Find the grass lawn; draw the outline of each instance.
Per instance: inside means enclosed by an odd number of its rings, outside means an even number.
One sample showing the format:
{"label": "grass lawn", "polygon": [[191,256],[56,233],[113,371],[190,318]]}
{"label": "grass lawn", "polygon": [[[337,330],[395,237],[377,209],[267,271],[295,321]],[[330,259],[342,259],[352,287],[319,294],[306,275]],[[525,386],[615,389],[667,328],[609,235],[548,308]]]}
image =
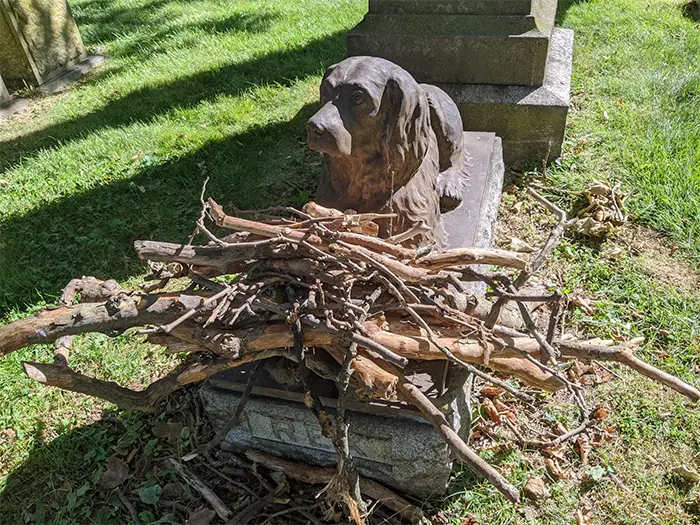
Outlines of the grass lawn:
{"label": "grass lawn", "polygon": [[[90,51],[108,53],[110,61],[71,90],[51,98],[27,92],[37,100],[29,110],[0,125],[0,177],[10,184],[0,188],[0,320],[11,320],[54,301],[70,278],[87,274],[131,283],[145,272],[130,246],[134,238],[185,241],[198,215],[201,180],[210,176],[209,190],[220,203],[249,208],[306,202],[321,168],[319,157],[306,150],[304,125],[317,100],[317,87],[325,67],[344,58],[345,34],[365,13],[364,0],[71,0],[73,10]],[[564,155],[543,183],[564,190],[578,190],[594,178],[622,182],[637,222],[617,240],[597,245],[566,239],[545,275],[569,293],[591,299],[594,313],[571,312],[571,328],[605,337],[647,336],[643,357],[687,379],[700,372],[700,280],[695,270],[700,261],[700,10],[682,0],[592,0],[561,3],[560,24],[576,31],[572,108]],[[575,523],[575,510],[590,511],[591,524],[688,524],[700,521],[699,487],[682,483],[668,472],[680,464],[700,470],[700,417],[696,408],[662,388],[618,370],[623,378],[594,389],[595,402],[610,409],[609,425],[617,429],[620,438],[595,450],[588,465],[570,461],[580,476],[550,484],[554,497],[542,506],[514,510],[492,488],[460,472],[441,507],[445,518],[456,525],[468,516],[492,524],[531,523]],[[21,376],[20,360],[42,360],[51,354],[40,346],[0,359],[0,523],[115,523],[126,516],[120,506],[93,486],[108,456],[137,445],[153,456],[158,450],[149,429],[153,417],[112,412],[112,406],[77,395],[43,388]],[[77,340],[74,364],[81,371],[135,387],[150,382],[169,362],[156,348],[131,338],[92,336]],[[519,224],[521,237],[536,244],[543,237],[542,222],[550,219],[527,202],[516,212],[522,193],[517,189],[503,197],[502,223]],[[540,456],[514,451],[498,459],[503,472],[517,484],[545,470]],[[551,193],[564,207],[574,204],[568,193]],[[148,512],[141,520],[152,524],[161,517]]]}

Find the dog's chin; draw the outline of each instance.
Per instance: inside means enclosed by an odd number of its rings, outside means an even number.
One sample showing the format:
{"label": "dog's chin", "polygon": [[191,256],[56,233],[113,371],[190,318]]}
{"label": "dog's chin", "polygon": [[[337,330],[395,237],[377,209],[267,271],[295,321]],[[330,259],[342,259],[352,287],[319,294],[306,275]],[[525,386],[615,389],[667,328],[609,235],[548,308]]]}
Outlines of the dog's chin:
{"label": "dog's chin", "polygon": [[350,144],[340,143],[331,135],[329,134],[319,136],[310,132],[307,136],[307,145],[312,150],[335,157],[347,157],[351,155],[351,148]]}

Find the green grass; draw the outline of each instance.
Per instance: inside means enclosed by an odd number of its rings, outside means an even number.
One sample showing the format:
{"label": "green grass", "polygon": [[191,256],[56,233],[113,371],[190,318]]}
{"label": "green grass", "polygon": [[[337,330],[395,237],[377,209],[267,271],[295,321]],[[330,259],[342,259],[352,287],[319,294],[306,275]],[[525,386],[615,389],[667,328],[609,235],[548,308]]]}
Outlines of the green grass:
{"label": "green grass", "polygon": [[566,13],[562,25],[576,30],[575,58],[572,89],[573,108],[562,167],[551,171],[553,181],[563,187],[580,189],[583,183],[594,178],[620,180],[633,195],[629,203],[632,210],[641,221],[671,236],[693,256],[696,262],[700,261],[700,115],[700,24],[692,8],[683,9],[685,1],[659,0],[644,2],[640,0],[616,0],[609,2],[574,2]]}
{"label": "green grass", "polygon": [[[306,150],[304,124],[317,102],[317,87],[325,67],[344,57],[346,32],[361,19],[367,5],[361,0],[241,0],[73,0],[71,4],[90,52],[107,52],[110,61],[69,91],[49,98],[33,92],[35,108],[0,126],[0,178],[9,180],[9,188],[0,188],[0,319],[7,321],[54,302],[62,287],[74,276],[93,275],[132,283],[145,271],[130,245],[137,238],[184,241],[199,213],[199,193],[203,179],[210,176],[209,190],[221,203],[247,208],[306,201],[321,170],[320,157]],[[561,3],[560,24],[576,31],[572,110],[562,162],[548,170],[549,184],[576,191],[593,179],[620,180],[632,194],[629,204],[639,221],[667,234],[682,250],[673,258],[700,261],[700,20],[681,0],[593,0]],[[631,493],[608,481],[568,480],[550,484],[555,497],[540,508],[513,509],[491,487],[460,471],[442,508],[451,524],[473,515],[490,524],[534,523],[573,524],[577,508],[592,508],[592,524],[690,524],[699,520],[693,487],[680,486],[667,471],[681,462],[699,469],[700,421],[697,410],[667,391],[620,371],[624,378],[594,390],[596,401],[610,408],[610,421],[622,438],[596,450],[588,467],[571,461],[577,472],[601,465],[624,480]],[[153,419],[128,413],[100,420],[113,407],[78,395],[43,388],[21,376],[20,361],[48,359],[49,349],[36,346],[0,360],[0,514],[0,523],[110,523],[122,516],[117,503],[94,490],[94,477],[117,446],[154,453],[147,427]],[[594,315],[571,314],[576,327],[601,336],[648,337],[641,353],[649,360],[688,379],[699,372],[700,292],[675,288],[651,272],[633,252],[612,261],[602,255],[603,248],[568,239],[557,252],[554,265],[565,270],[562,287],[590,298],[595,305]],[[171,362],[159,352],[136,339],[98,336],[77,339],[74,362],[78,370],[129,385],[144,385]],[[544,470],[540,456],[516,451],[498,458],[501,470],[517,484]],[[520,196],[506,196],[505,208]]]}

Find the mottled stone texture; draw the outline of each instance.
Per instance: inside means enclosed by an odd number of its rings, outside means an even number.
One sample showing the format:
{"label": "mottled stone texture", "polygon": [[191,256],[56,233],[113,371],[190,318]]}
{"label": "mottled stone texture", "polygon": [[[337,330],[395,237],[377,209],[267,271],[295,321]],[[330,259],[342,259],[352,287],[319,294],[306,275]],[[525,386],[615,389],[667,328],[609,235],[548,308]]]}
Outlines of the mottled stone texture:
{"label": "mottled stone texture", "polygon": [[9,86],[20,86],[26,83],[40,86],[62,72],[64,68],[80,61],[85,57],[84,47],[77,27],[65,0],[0,0],[0,68],[6,81]]}
{"label": "mottled stone texture", "polygon": [[[547,60],[547,54],[556,11],[557,0],[536,0],[529,7],[520,2],[476,2],[468,0],[381,0],[370,4],[370,10],[361,23],[348,34],[348,54],[377,56],[391,60],[409,71],[419,82],[436,83],[450,82],[459,83],[536,86],[543,84]],[[379,12],[372,10],[377,5]]]}
{"label": "mottled stone texture", "polygon": [[465,128],[472,130],[493,131],[503,138],[504,158],[507,166],[528,160],[539,161],[543,159],[552,160],[560,157],[569,105],[574,35],[572,30],[554,29],[547,70],[544,84],[538,87],[454,84],[439,84],[459,106]]}
{"label": "mottled stone texture", "polygon": [[10,96],[4,83],[2,77],[0,77],[0,104],[10,98]]}
{"label": "mottled stone texture", "polygon": [[[444,490],[449,479],[452,462],[448,448],[431,425],[414,413],[408,414],[402,411],[386,409],[382,414],[370,414],[352,410],[348,415],[350,426],[349,443],[356,465],[362,474],[420,497],[427,497]],[[229,432],[223,445],[225,449],[255,448],[280,456],[321,466],[336,465],[336,456],[332,443],[322,435],[320,427],[313,413],[300,402],[252,396],[246,404],[239,424]],[[215,388],[208,385],[201,390],[201,396],[210,419],[223,425],[235,412],[241,397],[240,393]]]}
{"label": "mottled stone texture", "polygon": [[572,33],[554,29],[557,0],[370,0],[368,14],[348,35],[348,54],[380,56],[398,64],[411,73],[418,81],[436,84],[449,94],[459,105],[465,131],[493,131],[502,138],[506,165],[511,166],[530,161],[552,160],[560,155],[569,103],[572,48]]}

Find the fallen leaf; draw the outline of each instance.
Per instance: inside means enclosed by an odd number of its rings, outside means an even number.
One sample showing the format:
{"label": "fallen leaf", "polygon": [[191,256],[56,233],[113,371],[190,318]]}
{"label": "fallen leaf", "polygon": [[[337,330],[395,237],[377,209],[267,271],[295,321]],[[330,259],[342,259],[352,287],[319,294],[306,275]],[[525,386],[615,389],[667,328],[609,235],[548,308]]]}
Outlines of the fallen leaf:
{"label": "fallen leaf", "polygon": [[523,489],[525,496],[535,501],[541,501],[545,500],[551,496],[550,492],[545,485],[542,479],[538,477],[533,477],[528,480],[525,485]]}
{"label": "fallen leaf", "polygon": [[186,521],[184,525],[209,525],[216,515],[215,511],[212,510],[204,506],[198,508],[191,512]]}
{"label": "fallen leaf", "polygon": [[504,393],[506,391],[502,388],[497,386],[488,385],[481,388],[480,393],[485,396],[492,397],[496,397]]}
{"label": "fallen leaf", "polygon": [[552,478],[556,480],[560,480],[566,478],[567,474],[559,465],[555,460],[551,458],[547,458],[545,461],[545,465],[549,474]]}
{"label": "fallen leaf", "polygon": [[594,411],[593,415],[594,419],[601,420],[602,420],[608,417],[608,412],[602,407],[600,407]]}
{"label": "fallen leaf", "polygon": [[161,439],[164,438],[171,444],[176,444],[181,434],[184,425],[180,422],[173,422],[159,421],[151,428],[154,436]]}
{"label": "fallen leaf", "polygon": [[9,181],[4,179],[0,179],[0,186],[4,188],[8,188],[9,186]]}
{"label": "fallen leaf", "polygon": [[513,251],[523,253],[531,253],[536,251],[536,248],[535,248],[519,238],[514,237],[510,239],[510,249]]}
{"label": "fallen leaf", "polygon": [[111,490],[121,485],[129,476],[129,472],[127,464],[115,455],[106,462],[106,470],[101,473],[98,486],[103,491]]}
{"label": "fallen leaf", "polygon": [[591,448],[588,437],[583,435],[578,437],[576,441],[576,445],[577,451],[581,460],[583,464],[587,463]]}
{"label": "fallen leaf", "polygon": [[692,470],[685,465],[681,465],[672,469],[671,472],[689,481],[696,482],[700,481],[700,476],[697,472]]}
{"label": "fallen leaf", "polygon": [[155,505],[158,501],[162,493],[162,489],[160,485],[156,484],[149,486],[144,486],[139,489],[139,496],[142,502],[146,504]]}
{"label": "fallen leaf", "polygon": [[577,509],[575,516],[577,525],[590,525],[590,521],[587,515],[583,513],[581,509],[579,509],[578,511]]}
{"label": "fallen leaf", "polygon": [[493,403],[489,398],[485,398],[481,404],[488,414],[490,419],[495,423],[502,424],[502,420],[497,409]]}

